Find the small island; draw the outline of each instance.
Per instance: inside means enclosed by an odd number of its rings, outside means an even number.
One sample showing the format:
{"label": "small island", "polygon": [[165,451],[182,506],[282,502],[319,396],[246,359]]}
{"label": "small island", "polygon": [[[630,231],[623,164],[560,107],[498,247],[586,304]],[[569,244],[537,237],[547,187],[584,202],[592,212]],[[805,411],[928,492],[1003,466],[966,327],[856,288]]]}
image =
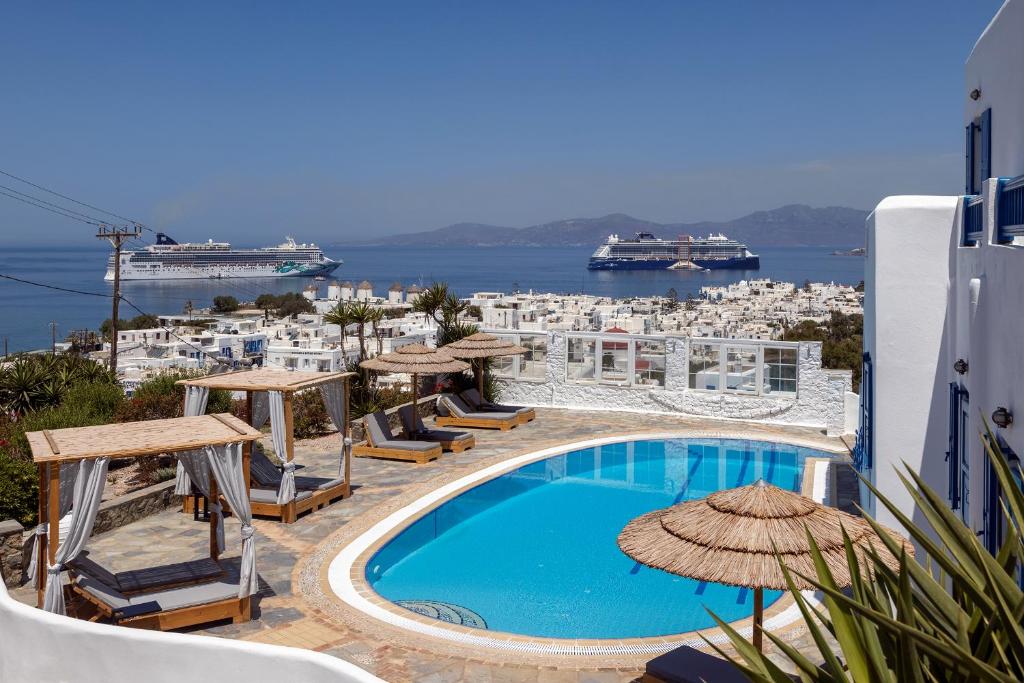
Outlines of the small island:
{"label": "small island", "polygon": [[848,250],[837,250],[832,252],[831,255],[836,256],[866,256],[866,248],[861,247]]}

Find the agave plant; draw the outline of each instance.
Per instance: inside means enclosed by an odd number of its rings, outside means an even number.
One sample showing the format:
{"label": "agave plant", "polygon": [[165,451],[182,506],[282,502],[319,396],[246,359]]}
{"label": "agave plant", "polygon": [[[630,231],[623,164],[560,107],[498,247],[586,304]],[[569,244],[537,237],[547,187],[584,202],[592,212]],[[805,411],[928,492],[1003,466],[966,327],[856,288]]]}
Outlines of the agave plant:
{"label": "agave plant", "polygon": [[[848,592],[839,590],[813,539],[809,538],[816,565],[816,577],[804,577],[824,594],[825,610],[813,606],[797,591],[787,570],[791,594],[802,613],[823,664],[819,664],[772,633],[765,634],[794,665],[801,681],[841,682],[1024,681],[1024,593],[1018,580],[1024,556],[1020,524],[1024,517],[1024,495],[1020,487],[1020,466],[1010,468],[986,422],[982,439],[989,462],[1001,488],[1001,509],[990,514],[1002,514],[1007,534],[997,554],[991,555],[968,526],[950,509],[946,501],[908,467],[909,478],[898,472],[930,529],[920,526],[868,483],[876,497],[899,521],[923,553],[923,559],[902,555],[898,572],[889,569],[875,556],[869,566],[869,576],[859,570],[848,538],[845,543],[853,582]],[[777,682],[791,679],[772,660],[757,651],[741,635],[716,617],[737,652],[733,656],[713,647],[739,667],[751,680]],[[878,534],[893,552],[900,552],[895,543],[884,533]],[[830,634],[838,646],[838,655],[825,634]],[[877,532],[881,528],[866,516]]]}

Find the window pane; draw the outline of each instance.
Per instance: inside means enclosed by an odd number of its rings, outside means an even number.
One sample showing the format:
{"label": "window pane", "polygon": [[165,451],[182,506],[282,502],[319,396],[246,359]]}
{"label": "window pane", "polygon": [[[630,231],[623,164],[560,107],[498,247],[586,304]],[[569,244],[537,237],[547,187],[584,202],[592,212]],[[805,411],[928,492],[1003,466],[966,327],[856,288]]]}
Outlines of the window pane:
{"label": "window pane", "polygon": [[756,391],[756,374],[757,352],[756,348],[732,347],[727,347],[726,384],[727,388],[734,390],[752,393]]}
{"label": "window pane", "polygon": [[689,388],[694,389],[700,389],[715,390],[719,389],[719,346],[710,344],[692,344],[690,349],[689,366]]}
{"label": "window pane", "polygon": [[596,340],[577,338],[568,338],[567,377],[571,380],[595,379]]}
{"label": "window pane", "polygon": [[491,371],[494,376],[499,377],[506,377],[510,378],[514,376],[514,364],[517,358],[513,356],[503,356],[501,357],[494,357],[490,359],[491,363]]}
{"label": "window pane", "polygon": [[634,384],[658,387],[665,387],[666,350],[665,341],[637,340],[635,348],[635,365]]}
{"label": "window pane", "polygon": [[612,382],[625,382],[628,377],[628,355],[629,343],[628,339],[607,338],[602,340],[601,353],[601,377],[603,381]]}
{"label": "window pane", "polygon": [[538,335],[536,336],[521,336],[520,345],[527,349],[527,353],[521,356],[520,376],[543,379],[546,375],[547,353],[547,335]]}
{"label": "window pane", "polygon": [[764,347],[764,393],[796,394],[797,389],[797,371],[798,349],[794,348],[782,348]]}

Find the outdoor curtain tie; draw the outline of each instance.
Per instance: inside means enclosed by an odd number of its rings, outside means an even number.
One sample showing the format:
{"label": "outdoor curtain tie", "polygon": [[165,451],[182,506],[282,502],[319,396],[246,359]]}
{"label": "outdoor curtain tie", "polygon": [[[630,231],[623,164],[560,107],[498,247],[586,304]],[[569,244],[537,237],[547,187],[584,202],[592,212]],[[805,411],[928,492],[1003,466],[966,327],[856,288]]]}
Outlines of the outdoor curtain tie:
{"label": "outdoor curtain tie", "polygon": [[40,546],[40,537],[47,535],[47,523],[40,523],[35,528],[33,536],[31,553],[29,565],[27,570],[28,574],[31,578],[32,586],[38,589],[39,585],[38,569],[38,557]]}
{"label": "outdoor curtain tie", "polygon": [[290,502],[294,499],[296,494],[295,487],[295,478],[294,473],[296,468],[294,462],[288,461],[283,462],[283,474],[277,497],[277,504],[284,505]]}
{"label": "outdoor curtain tie", "polygon": [[343,445],[339,461],[339,467],[338,474],[339,478],[345,478],[345,462],[350,455],[352,450],[353,442],[352,437],[346,436],[343,440]]}
{"label": "outdoor curtain tie", "polygon": [[240,531],[240,535],[242,542],[252,538],[254,534],[255,530],[253,526],[246,524],[242,524]]}
{"label": "outdoor curtain tie", "polygon": [[59,564],[49,565],[47,568],[47,573],[52,581],[52,577],[59,576],[63,570],[63,565],[58,563]]}

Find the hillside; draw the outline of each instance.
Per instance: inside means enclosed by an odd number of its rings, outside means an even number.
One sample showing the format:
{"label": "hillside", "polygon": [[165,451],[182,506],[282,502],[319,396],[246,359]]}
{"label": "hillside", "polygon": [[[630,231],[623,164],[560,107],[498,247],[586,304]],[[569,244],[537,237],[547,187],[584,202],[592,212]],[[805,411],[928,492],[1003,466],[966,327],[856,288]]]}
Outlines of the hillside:
{"label": "hillside", "polygon": [[680,234],[702,235],[720,232],[755,247],[772,246],[800,246],[857,247],[863,245],[864,224],[868,211],[843,207],[814,208],[806,205],[789,205],[768,211],[759,211],[730,221],[662,224],[632,217],[624,214],[612,214],[598,218],[583,218],[563,220],[520,228],[505,227],[478,223],[460,223],[429,231],[384,236],[377,239],[343,243],[350,245],[460,246],[596,246],[612,233],[628,237],[639,231],[651,232],[660,237],[672,238]]}

